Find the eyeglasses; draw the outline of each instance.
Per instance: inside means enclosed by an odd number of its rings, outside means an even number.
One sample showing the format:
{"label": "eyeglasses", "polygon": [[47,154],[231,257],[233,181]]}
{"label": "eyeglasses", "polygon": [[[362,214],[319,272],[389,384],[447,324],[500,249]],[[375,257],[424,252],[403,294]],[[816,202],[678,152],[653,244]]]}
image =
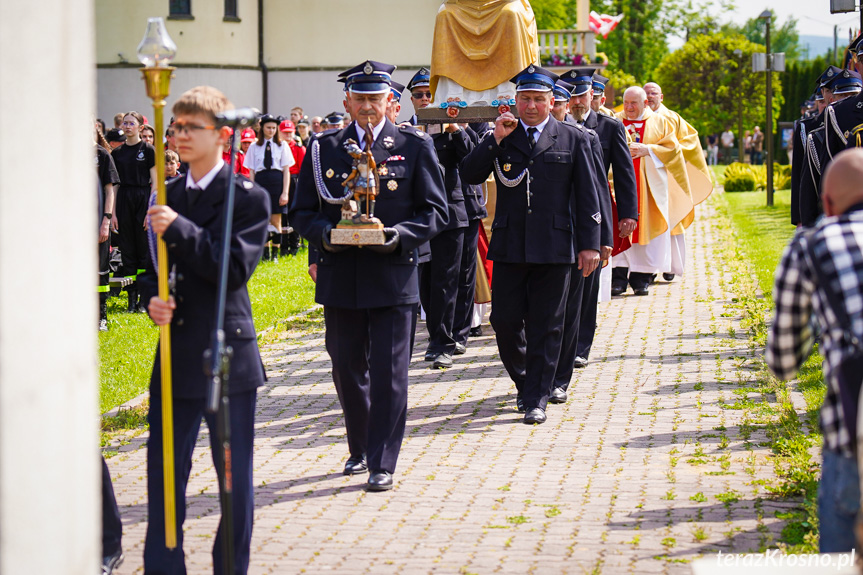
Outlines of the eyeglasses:
{"label": "eyeglasses", "polygon": [[214,130],[217,128],[213,125],[202,125],[187,123],[179,122],[175,122],[172,126],[175,135],[188,133],[191,134],[203,130]]}
{"label": "eyeglasses", "polygon": [[412,98],[417,99],[421,99],[424,97],[431,99],[432,98],[432,94],[429,90],[425,92],[412,92]]}

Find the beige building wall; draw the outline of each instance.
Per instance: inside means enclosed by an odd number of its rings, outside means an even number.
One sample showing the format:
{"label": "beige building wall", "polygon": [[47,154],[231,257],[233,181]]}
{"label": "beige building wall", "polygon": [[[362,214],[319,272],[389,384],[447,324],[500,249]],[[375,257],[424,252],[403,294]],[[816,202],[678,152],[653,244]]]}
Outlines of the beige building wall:
{"label": "beige building wall", "polygon": [[271,68],[312,69],[328,68],[340,70],[366,59],[375,60],[403,66],[429,66],[435,19],[442,0],[270,0],[266,3],[264,23],[266,65]]}
{"label": "beige building wall", "polygon": [[220,0],[191,0],[192,20],[172,20],[168,18],[169,10],[169,0],[95,0],[97,39],[97,64],[138,64],[136,51],[145,31],[148,18],[158,16],[165,18],[168,31],[178,48],[175,64],[193,64],[258,67],[258,45],[257,0],[238,0],[238,14],[240,22],[224,21],[224,2]]}
{"label": "beige building wall", "polygon": [[[264,0],[264,58],[268,73],[268,112],[287,115],[292,106],[302,106],[310,116],[343,110],[341,86],[336,81],[338,72],[369,58],[397,65],[396,80],[405,84],[419,67],[430,63],[434,24],[441,0]],[[177,67],[167,108],[186,88],[205,83],[221,89],[238,106],[264,107],[262,73],[258,65],[258,0],[238,0],[239,22],[225,22],[223,0],[191,0],[192,20],[168,20],[169,0],[95,0],[97,33],[97,116],[109,124],[114,113],[135,109],[149,116],[150,107],[139,72],[136,50],[145,30],[148,16],[165,16],[168,30],[179,50],[173,65]]]}

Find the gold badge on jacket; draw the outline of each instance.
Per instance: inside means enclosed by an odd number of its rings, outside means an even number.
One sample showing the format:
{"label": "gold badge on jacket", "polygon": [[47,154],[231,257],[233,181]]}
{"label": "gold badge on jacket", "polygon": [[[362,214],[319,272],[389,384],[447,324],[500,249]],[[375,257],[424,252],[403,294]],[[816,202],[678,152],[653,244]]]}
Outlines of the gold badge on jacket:
{"label": "gold badge on jacket", "polygon": [[326,173],[327,178],[332,178],[334,175],[335,174],[333,169],[328,169]]}
{"label": "gold badge on jacket", "polygon": [[398,184],[396,180],[390,180],[387,185],[387,186],[390,191],[394,191],[398,188]]}
{"label": "gold badge on jacket", "polygon": [[504,163],[503,170],[507,172],[509,172],[510,171],[512,167],[510,163],[506,163],[505,165]]}
{"label": "gold badge on jacket", "polygon": [[380,165],[378,169],[378,174],[381,176],[387,176],[388,174],[388,168],[384,165]]}

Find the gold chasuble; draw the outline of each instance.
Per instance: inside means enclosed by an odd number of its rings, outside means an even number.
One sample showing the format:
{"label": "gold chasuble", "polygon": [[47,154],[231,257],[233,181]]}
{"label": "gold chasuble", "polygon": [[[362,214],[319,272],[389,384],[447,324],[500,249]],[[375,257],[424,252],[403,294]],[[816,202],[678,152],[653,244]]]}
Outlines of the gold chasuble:
{"label": "gold chasuble", "polygon": [[712,193],[713,185],[711,174],[707,164],[697,131],[677,113],[667,108],[663,103],[659,108],[656,113],[663,115],[671,124],[675,132],[676,137],[681,146],[689,179],[692,200],[694,205],[700,204]]}
{"label": "gold chasuble", "polygon": [[437,15],[432,50],[430,88],[435,94],[440,77],[447,77],[465,89],[479,92],[493,88],[509,80],[531,64],[538,62],[538,41],[535,17],[528,0],[444,0]]}
{"label": "gold chasuble", "polygon": [[639,211],[639,220],[632,242],[645,245],[668,230],[674,235],[681,233],[695,219],[688,176],[682,148],[676,137],[674,127],[661,115],[646,107],[641,120],[629,121],[622,112],[618,116],[623,122],[631,139],[646,145],[663,166],[659,169],[651,155],[639,158],[634,163],[636,168]]}

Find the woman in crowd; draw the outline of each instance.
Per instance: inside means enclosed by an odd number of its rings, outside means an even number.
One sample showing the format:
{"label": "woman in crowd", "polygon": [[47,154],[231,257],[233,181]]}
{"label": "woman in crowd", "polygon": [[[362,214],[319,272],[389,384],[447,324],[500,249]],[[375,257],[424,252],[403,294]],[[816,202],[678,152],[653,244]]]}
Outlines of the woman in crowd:
{"label": "woman in crowd", "polygon": [[[156,175],[154,147],[141,139],[140,130],[144,119],[138,112],[129,112],[123,116],[122,127],[126,142],[113,150],[112,155],[120,180],[116,201],[116,217],[119,234],[118,247],[121,253],[122,263],[117,275],[134,277],[146,268],[149,260],[148,244],[145,226],[145,219],[150,194],[161,175]],[[128,307],[129,311],[145,311],[139,300],[137,287],[133,284],[127,288],[129,298]]]}
{"label": "woman in crowd", "polygon": [[281,240],[281,215],[287,211],[290,183],[289,169],[294,163],[294,157],[287,144],[281,140],[279,133],[279,119],[269,114],[260,117],[260,130],[256,143],[250,146],[244,160],[244,166],[250,170],[250,178],[264,188],[269,193],[271,201],[271,219],[270,234],[265,253],[276,262]]}
{"label": "woman in crowd", "polygon": [[155,146],[155,132],[153,127],[147,124],[141,126],[140,131],[140,138],[145,142],[152,146]]}

